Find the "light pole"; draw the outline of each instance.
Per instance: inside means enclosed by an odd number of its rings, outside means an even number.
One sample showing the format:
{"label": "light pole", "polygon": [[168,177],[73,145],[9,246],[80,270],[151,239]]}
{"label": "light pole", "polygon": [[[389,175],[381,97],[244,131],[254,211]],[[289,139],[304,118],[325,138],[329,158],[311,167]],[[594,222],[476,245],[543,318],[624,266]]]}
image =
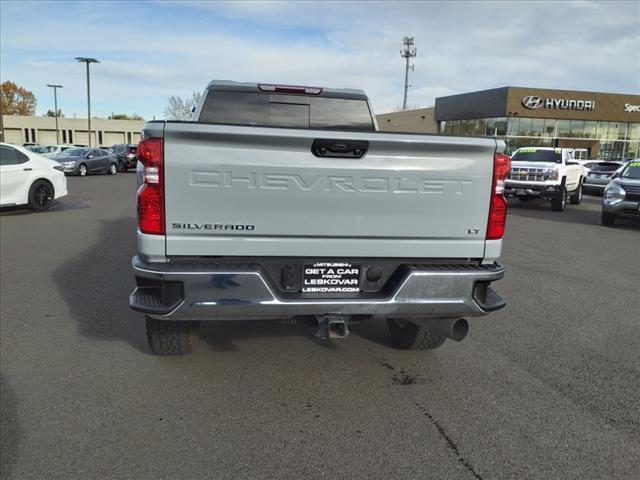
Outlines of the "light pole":
{"label": "light pole", "polygon": [[54,109],[55,107],[54,114],[55,118],[56,134],[56,142],[59,146],[60,142],[59,127],[58,122],[58,118],[57,95],[57,89],[59,88],[63,88],[63,86],[59,85],[47,84],[48,87],[53,88],[54,92]]}
{"label": "light pole", "polygon": [[407,99],[407,93],[409,85],[408,82],[409,68],[413,71],[414,65],[409,66],[409,59],[417,56],[417,50],[414,46],[414,37],[405,36],[403,40],[403,47],[400,52],[402,57],[406,59],[405,75],[404,92],[403,105],[402,109],[406,111]]}
{"label": "light pole", "polygon": [[97,59],[88,57],[78,57],[74,58],[79,62],[83,62],[86,63],[87,90],[88,114],[88,146],[91,147],[91,120],[90,97],[90,82],[89,67],[91,63],[101,63]]}

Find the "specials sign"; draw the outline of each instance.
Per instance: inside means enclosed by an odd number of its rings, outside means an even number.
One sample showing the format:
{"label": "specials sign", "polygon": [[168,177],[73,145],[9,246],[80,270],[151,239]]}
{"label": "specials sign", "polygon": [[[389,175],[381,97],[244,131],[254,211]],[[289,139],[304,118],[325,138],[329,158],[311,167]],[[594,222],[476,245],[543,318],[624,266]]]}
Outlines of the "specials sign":
{"label": "specials sign", "polygon": [[522,106],[530,110],[547,109],[556,110],[594,111],[596,103],[595,100],[569,99],[559,98],[546,98],[539,96],[525,96],[521,102]]}

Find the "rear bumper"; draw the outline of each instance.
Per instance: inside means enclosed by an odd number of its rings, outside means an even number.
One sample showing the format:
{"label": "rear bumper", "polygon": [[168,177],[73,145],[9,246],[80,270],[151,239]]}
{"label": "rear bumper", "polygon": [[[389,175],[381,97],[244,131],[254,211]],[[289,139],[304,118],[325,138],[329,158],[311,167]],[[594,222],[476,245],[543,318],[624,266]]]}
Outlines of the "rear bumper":
{"label": "rear bumper", "polygon": [[600,183],[589,183],[585,182],[582,186],[583,190],[596,191],[600,192],[600,193],[604,192],[605,189],[608,184],[609,183],[598,184]]}
{"label": "rear bumper", "polygon": [[503,278],[505,269],[498,263],[490,265],[464,264],[434,264],[408,265],[398,280],[385,295],[353,298],[284,298],[259,266],[254,264],[224,264],[203,261],[195,263],[149,264],[135,256],[132,263],[138,286],[130,297],[130,308],[159,319],[191,320],[277,319],[303,315],[339,314],[344,315],[370,315],[383,317],[454,318],[484,315],[505,306],[506,302],[489,287],[490,283]]}

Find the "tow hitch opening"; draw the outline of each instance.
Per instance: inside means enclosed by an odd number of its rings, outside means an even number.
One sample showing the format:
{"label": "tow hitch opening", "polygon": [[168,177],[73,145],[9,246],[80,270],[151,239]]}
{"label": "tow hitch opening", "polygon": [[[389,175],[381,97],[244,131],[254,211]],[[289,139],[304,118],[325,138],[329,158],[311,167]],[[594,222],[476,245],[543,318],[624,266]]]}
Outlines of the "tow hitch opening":
{"label": "tow hitch opening", "polygon": [[349,325],[349,316],[326,315],[317,317],[318,323],[318,329],[316,335],[318,338],[325,339],[338,339],[347,337],[349,334],[348,323]]}

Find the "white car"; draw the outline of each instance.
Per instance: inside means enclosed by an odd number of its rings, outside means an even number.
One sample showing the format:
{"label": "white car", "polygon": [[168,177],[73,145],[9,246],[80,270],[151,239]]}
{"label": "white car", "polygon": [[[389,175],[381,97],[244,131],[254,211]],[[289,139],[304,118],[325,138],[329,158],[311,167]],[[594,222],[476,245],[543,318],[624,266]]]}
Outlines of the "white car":
{"label": "white car", "polygon": [[42,154],[47,157],[50,157],[61,154],[61,153],[70,148],[72,148],[77,147],[74,145],[46,145],[48,146],[43,147],[47,149],[47,153]]}
{"label": "white car", "polygon": [[59,163],[21,147],[0,142],[0,206],[28,205],[32,210],[44,211],[50,207],[53,200],[67,195],[67,185],[66,178]]}

